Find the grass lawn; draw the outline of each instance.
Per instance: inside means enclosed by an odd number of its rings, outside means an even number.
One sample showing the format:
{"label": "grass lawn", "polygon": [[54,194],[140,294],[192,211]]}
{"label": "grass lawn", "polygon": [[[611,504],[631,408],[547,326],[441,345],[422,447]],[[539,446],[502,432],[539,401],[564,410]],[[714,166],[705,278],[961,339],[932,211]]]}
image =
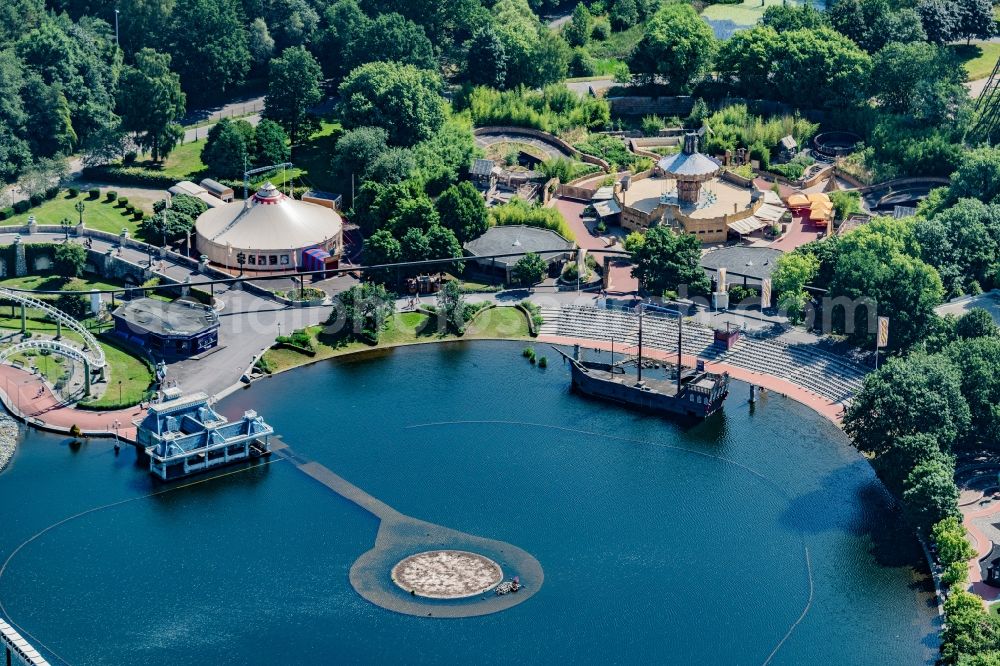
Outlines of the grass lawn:
{"label": "grass lawn", "polygon": [[331,164],[337,138],[340,136],[342,128],[339,122],[325,117],[321,122],[319,131],[302,144],[293,148],[291,161],[296,167],[297,174],[291,174],[302,184],[321,191],[349,194],[350,183],[345,184],[338,181],[332,172]]}
{"label": "grass lawn", "polygon": [[311,357],[291,349],[269,349],[263,357],[274,373],[318,360],[361,351],[418,343],[463,339],[529,339],[529,332],[526,317],[519,309],[512,307],[497,307],[483,312],[467,327],[465,335],[460,338],[450,333],[441,333],[428,325],[430,317],[424,314],[411,312],[397,313],[390,321],[380,337],[379,345],[375,346],[337,334],[325,333],[321,325],[306,329],[315,341],[316,354]]}
{"label": "grass lawn", "polygon": [[635,26],[625,31],[612,33],[606,41],[590,40],[585,47],[592,57],[598,60],[627,60],[644,35],[642,26]]}
{"label": "grass lawn", "polygon": [[974,42],[970,45],[963,44],[952,46],[962,62],[966,70],[969,80],[973,81],[989,77],[1000,56],[1000,43],[988,42]]}
{"label": "grass lawn", "polygon": [[70,365],[68,359],[57,354],[43,354],[33,351],[12,355],[9,360],[12,364],[16,362],[22,363],[24,368],[29,371],[33,368],[38,368],[40,373],[49,383],[54,385],[66,372]]}
{"label": "grass lawn", "polygon": [[81,405],[91,408],[106,409],[115,409],[134,406],[143,399],[153,382],[153,375],[146,362],[132,355],[120,347],[105,340],[100,341],[109,365],[108,382],[105,392],[100,398],[88,401],[81,401]]}
{"label": "grass lawn", "polygon": [[116,206],[117,202],[107,202],[102,189],[102,196],[96,200],[92,200],[84,193],[70,199],[67,191],[62,192],[54,198],[33,209],[0,222],[0,225],[27,225],[29,216],[34,216],[39,224],[58,225],[64,219],[69,219],[75,227],[80,215],[73,207],[82,200],[85,207],[83,217],[85,226],[90,228],[117,234],[124,228],[128,228],[133,236],[138,228],[138,222],[130,215],[124,215],[124,209]]}
{"label": "grass lawn", "polygon": [[197,182],[208,176],[207,169],[201,159],[201,151],[205,144],[207,139],[197,139],[177,146],[162,164],[148,160],[136,161],[135,166],[144,168],[151,172],[178,180],[188,180]]}

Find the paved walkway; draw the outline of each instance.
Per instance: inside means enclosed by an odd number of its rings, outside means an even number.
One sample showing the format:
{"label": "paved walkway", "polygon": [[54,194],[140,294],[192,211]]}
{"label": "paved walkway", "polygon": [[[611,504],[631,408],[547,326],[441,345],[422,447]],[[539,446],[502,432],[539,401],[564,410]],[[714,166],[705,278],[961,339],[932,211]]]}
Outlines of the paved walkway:
{"label": "paved walkway", "polygon": [[0,396],[10,411],[24,419],[49,429],[67,432],[74,424],[86,433],[100,433],[115,432],[117,423],[119,433],[123,438],[134,439],[136,430],[131,421],[143,412],[137,408],[101,412],[73,409],[63,405],[40,376],[5,364],[0,364]]}
{"label": "paved walkway", "polygon": [[[589,205],[580,201],[559,197],[555,197],[550,205],[558,210],[575,235],[577,244],[581,248],[589,250],[597,249],[602,250],[609,248],[604,237],[594,236],[581,217],[582,212]],[[638,281],[631,276],[631,263],[626,260],[612,262],[609,274],[609,285],[607,291],[614,294],[635,293],[638,289]],[[601,256],[595,254],[595,259]]]}

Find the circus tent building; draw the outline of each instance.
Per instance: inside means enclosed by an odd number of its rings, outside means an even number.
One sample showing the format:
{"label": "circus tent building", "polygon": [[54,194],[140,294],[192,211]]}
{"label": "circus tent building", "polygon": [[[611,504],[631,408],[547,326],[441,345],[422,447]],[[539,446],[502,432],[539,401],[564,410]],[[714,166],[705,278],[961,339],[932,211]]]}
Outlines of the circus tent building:
{"label": "circus tent building", "polygon": [[297,200],[283,194],[272,183],[267,183],[248,200],[235,202],[207,210],[197,219],[195,227],[198,250],[213,264],[240,270],[240,260],[247,271],[291,271],[300,268],[336,268],[343,250],[343,221],[331,206]]}

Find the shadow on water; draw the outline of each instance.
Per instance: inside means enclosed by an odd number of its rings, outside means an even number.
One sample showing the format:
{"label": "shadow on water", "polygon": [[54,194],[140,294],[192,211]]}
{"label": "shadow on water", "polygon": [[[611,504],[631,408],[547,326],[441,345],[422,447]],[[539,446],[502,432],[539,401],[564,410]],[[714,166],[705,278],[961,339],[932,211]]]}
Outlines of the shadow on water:
{"label": "shadow on water", "polygon": [[[912,567],[921,572],[925,567],[922,551],[912,530],[905,522],[888,492],[879,480],[872,476],[865,482],[857,483],[858,473],[869,473],[867,461],[859,460],[824,475],[818,482],[819,488],[790,499],[789,504],[781,518],[782,524],[810,535],[830,531],[841,531],[867,538],[870,544],[869,552],[879,565],[885,567]],[[854,496],[845,502],[844,490],[853,487]]]}

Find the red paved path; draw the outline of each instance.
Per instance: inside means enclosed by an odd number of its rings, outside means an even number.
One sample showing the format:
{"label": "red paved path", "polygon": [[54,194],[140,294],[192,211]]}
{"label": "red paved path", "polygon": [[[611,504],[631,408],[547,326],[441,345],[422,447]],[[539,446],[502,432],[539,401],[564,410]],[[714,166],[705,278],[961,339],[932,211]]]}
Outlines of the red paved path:
{"label": "red paved path", "polygon": [[769,247],[787,252],[807,243],[819,239],[825,232],[825,226],[821,227],[811,223],[802,216],[794,216],[786,232],[782,237],[770,245]]}
{"label": "red paved path", "polygon": [[976,550],[976,554],[968,563],[969,573],[970,591],[981,597],[986,601],[994,601],[1000,598],[1000,589],[988,585],[982,582],[981,570],[979,564],[979,560],[987,555],[992,549],[993,543],[978,526],[973,523],[973,519],[988,516],[995,516],[1000,517],[1000,505],[994,504],[985,508],[967,513],[963,512],[963,525],[972,538],[973,544]]}
{"label": "red paved path", "polygon": [[[583,202],[558,197],[553,199],[551,205],[559,211],[575,235],[577,244],[581,248],[589,250],[598,249],[607,249],[601,238],[592,235],[580,216],[587,204]],[[638,281],[631,276],[631,264],[624,262],[613,262],[610,268],[608,292],[618,294],[635,293],[638,289]]]}
{"label": "red paved path", "polygon": [[[839,426],[843,415],[844,403],[834,402],[810,392],[786,380],[758,373],[726,364],[705,361],[706,369],[719,373],[728,372],[735,379],[751,383],[792,399],[811,408]],[[540,335],[537,340],[557,344],[570,345],[579,344],[584,347],[609,351],[612,345],[603,341],[548,335]],[[646,349],[644,355],[651,358],[668,361],[676,361],[677,356],[664,351]],[[694,366],[699,359],[691,355],[683,355],[684,365]]]}
{"label": "red paved path", "polygon": [[75,424],[86,433],[113,433],[115,420],[119,423],[119,435],[129,439],[134,439],[136,430],[131,421],[143,412],[137,408],[103,412],[74,409],[60,405],[59,401],[39,376],[12,366],[0,364],[0,396],[11,410],[22,415],[34,423],[40,423],[50,428],[67,430]]}

